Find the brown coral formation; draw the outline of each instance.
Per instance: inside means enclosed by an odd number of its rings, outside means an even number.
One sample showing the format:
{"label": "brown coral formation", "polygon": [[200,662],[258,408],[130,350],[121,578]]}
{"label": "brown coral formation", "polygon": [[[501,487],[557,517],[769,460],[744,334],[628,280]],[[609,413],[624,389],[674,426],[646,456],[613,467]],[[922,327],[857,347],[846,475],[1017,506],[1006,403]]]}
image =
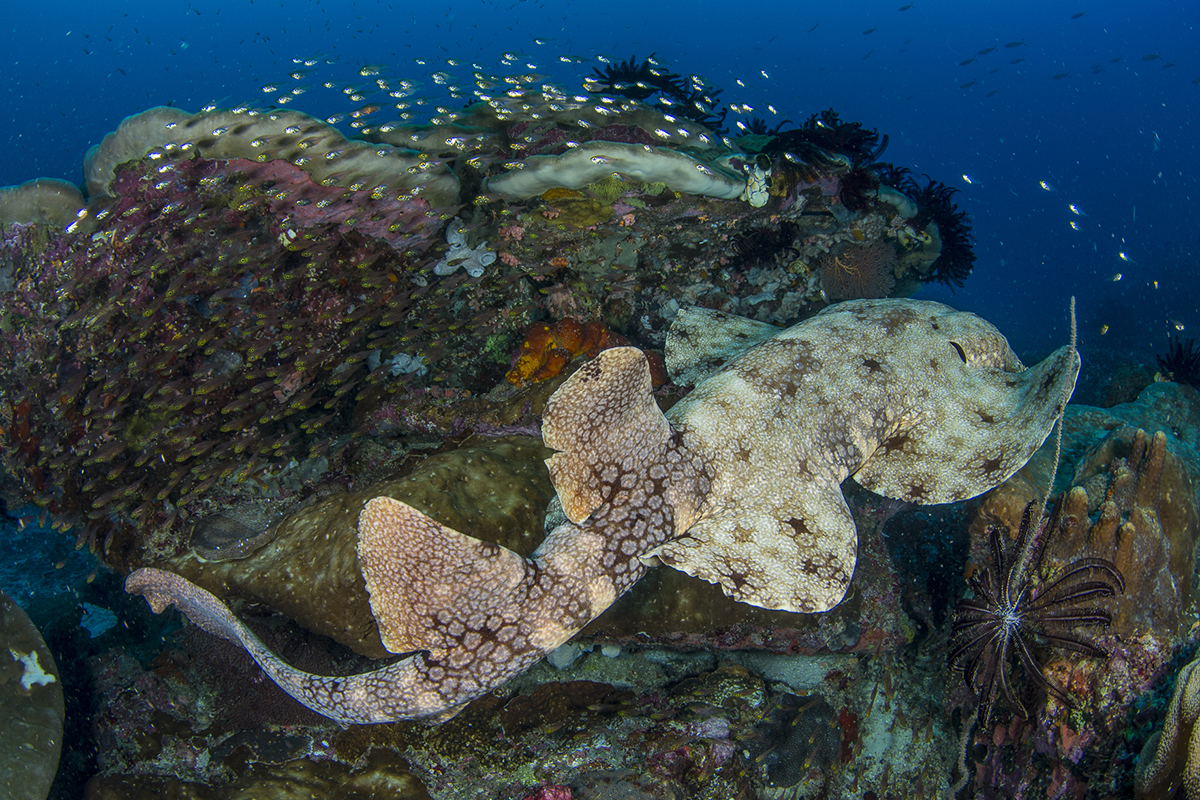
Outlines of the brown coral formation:
{"label": "brown coral formation", "polygon": [[823,289],[830,299],[839,300],[881,298],[888,296],[895,285],[893,271],[897,258],[894,246],[885,240],[877,240],[865,245],[849,245],[832,251],[820,258],[817,269]]}
{"label": "brown coral formation", "polygon": [[1169,705],[1163,729],[1150,737],[1138,758],[1135,783],[1135,797],[1139,800],[1154,800],[1176,796],[1181,785],[1185,788],[1184,796],[1189,800],[1200,798],[1200,733],[1195,726],[1200,713],[1200,680],[1196,671],[1200,663],[1199,659],[1184,666],[1176,678],[1175,690]]}
{"label": "brown coral formation", "polygon": [[1064,511],[1081,521],[1055,550],[1064,557],[1085,547],[1101,553],[1108,552],[1130,587],[1125,596],[1114,602],[1114,630],[1123,637],[1149,630],[1164,632],[1177,631],[1194,594],[1193,576],[1197,539],[1200,529],[1191,481],[1179,458],[1168,451],[1166,435],[1160,431],[1152,435],[1127,427],[1110,434],[1080,462]]}
{"label": "brown coral formation", "polygon": [[575,357],[581,355],[591,358],[605,348],[629,344],[628,340],[595,321],[582,322],[573,318],[566,318],[553,323],[537,323],[530,327],[524,340],[516,352],[512,369],[505,375],[508,381],[518,387],[546,380],[558,374]]}
{"label": "brown coral formation", "polygon": [[[1128,589],[1122,597],[1110,601],[1115,633],[1128,638],[1149,631],[1176,633],[1193,596],[1193,566],[1200,527],[1190,476],[1181,459],[1169,451],[1166,435],[1123,426],[1093,445],[1078,461],[1062,512],[1062,533],[1047,547],[1047,564],[1057,568],[1084,554],[1111,559],[1125,578]],[[1039,496],[1048,474],[1045,452],[984,500],[971,526],[972,540],[979,543],[988,524],[1017,531],[1024,505]]]}

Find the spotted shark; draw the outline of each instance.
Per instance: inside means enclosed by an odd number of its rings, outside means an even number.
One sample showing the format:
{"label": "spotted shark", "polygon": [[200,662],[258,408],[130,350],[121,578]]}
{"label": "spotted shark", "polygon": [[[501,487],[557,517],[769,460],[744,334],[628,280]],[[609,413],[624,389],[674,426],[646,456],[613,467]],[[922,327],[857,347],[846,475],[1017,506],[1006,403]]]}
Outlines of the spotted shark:
{"label": "spotted shark", "polygon": [[647,357],[632,346],[606,350],[580,367],[549,399],[543,417],[543,441],[556,452],[546,462],[566,518],[528,558],[448,528],[394,498],[379,497],[366,502],[358,523],[358,557],[383,642],[390,652],[411,655],[369,673],[342,677],[314,676],[279,660],[217,597],[174,574],[151,568],[136,570],[126,581],[126,590],[144,595],[156,612],[176,604],[197,626],[242,645],[272,679],[302,704],[345,724],[414,719],[438,722],[532,665],[581,630],[656,565],[665,565],[721,586],[728,597],[764,608],[816,614],[837,606],[850,586],[857,556],[857,530],[839,485],[848,477],[877,494],[919,504],[960,502],[997,486],[1018,470],[1047,438],[1073,391],[1081,362],[1072,343],[1026,369],[997,329],[980,318],[937,303],[909,300],[863,300],[837,304],[786,330],[707,309],[684,309],[672,324],[666,344],[667,367],[676,383],[695,387],[664,415],[655,401]]}

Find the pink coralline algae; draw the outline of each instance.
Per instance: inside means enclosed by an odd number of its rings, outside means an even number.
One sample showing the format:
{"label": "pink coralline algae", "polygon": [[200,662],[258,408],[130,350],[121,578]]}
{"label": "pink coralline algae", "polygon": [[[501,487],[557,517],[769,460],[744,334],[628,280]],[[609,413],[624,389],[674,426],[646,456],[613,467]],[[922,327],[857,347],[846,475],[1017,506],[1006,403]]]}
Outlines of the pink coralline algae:
{"label": "pink coralline algae", "polygon": [[260,163],[243,159],[219,160],[192,159],[165,164],[151,177],[132,170],[121,171],[114,182],[118,198],[117,213],[138,215],[149,202],[186,203],[195,180],[236,176],[242,187],[239,192],[246,201],[257,195],[266,196],[270,210],[279,221],[280,234],[291,226],[306,229],[323,229],[339,225],[387,242],[398,250],[422,249],[437,239],[441,223],[426,201],[416,196],[376,195],[369,189],[354,191],[338,186],[323,186],[312,181],[306,172],[286,161],[277,160]]}

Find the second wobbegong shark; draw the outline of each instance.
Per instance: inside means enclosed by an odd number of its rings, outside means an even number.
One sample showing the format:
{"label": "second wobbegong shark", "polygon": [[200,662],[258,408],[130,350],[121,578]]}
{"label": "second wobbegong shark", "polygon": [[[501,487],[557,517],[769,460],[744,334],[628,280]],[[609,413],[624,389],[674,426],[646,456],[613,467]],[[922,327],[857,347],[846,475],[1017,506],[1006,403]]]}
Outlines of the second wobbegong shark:
{"label": "second wobbegong shark", "polygon": [[1027,370],[992,324],[941,304],[908,299],[842,302],[786,330],[711,310],[685,309],[672,324],[666,345],[667,367],[676,383],[696,388],[664,415],[654,400],[648,361],[636,347],[611,348],[585,364],[552,395],[544,411],[543,441],[556,452],[546,463],[568,521],[554,529],[529,558],[447,528],[402,502],[381,496],[366,503],[358,523],[358,557],[383,642],[390,652],[414,654],[370,673],[341,677],[312,676],[281,661],[215,596],[176,575],[147,567],[128,576],[126,590],[144,595],[156,612],[174,603],[198,626],[242,645],[273,680],[301,703],[341,723],[448,719],[470,701],[532,666],[605,610],[653,566],[663,564],[719,585],[735,600],[766,608],[811,613],[830,610],[842,600],[854,574],[858,534],[839,485],[849,476],[874,493],[919,504],[950,503],[978,495],[1002,483],[1026,462],[1049,435],[1073,391],[1081,362],[1072,344]]}

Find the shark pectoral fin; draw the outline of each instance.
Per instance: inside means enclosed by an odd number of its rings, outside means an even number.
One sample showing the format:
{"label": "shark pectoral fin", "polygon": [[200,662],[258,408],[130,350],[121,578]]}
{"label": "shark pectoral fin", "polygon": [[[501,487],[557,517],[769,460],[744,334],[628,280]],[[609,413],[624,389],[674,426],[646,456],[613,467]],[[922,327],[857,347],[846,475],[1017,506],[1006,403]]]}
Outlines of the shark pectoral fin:
{"label": "shark pectoral fin", "polygon": [[792,489],[792,496],[762,498],[709,515],[691,527],[682,537],[667,542],[650,552],[664,564],[721,586],[729,597],[758,607],[808,613],[828,611],[843,600],[853,574],[857,555],[857,530],[839,487],[832,483],[822,486],[816,482]]}
{"label": "shark pectoral fin", "polygon": [[637,348],[622,347],[605,350],[578,370],[552,395],[545,407],[542,430],[544,443],[558,452],[546,460],[552,481],[567,516],[572,522],[580,523],[605,501],[618,477],[645,458],[644,454],[660,447],[671,435],[671,427],[653,399],[650,371],[645,355]]}
{"label": "shark pectoral fin", "polygon": [[454,624],[469,614],[505,613],[517,602],[529,580],[529,563],[517,554],[502,547],[455,532],[405,503],[386,497],[376,497],[367,503],[359,517],[357,554],[383,644],[390,652],[401,653],[424,650],[438,658],[459,645]]}
{"label": "shark pectoral fin", "polygon": [[697,307],[680,309],[671,324],[665,346],[665,360],[668,372],[674,383],[681,385],[694,385],[708,378],[726,363],[752,347],[780,333],[781,329],[768,324],[715,310]]}
{"label": "shark pectoral fin", "polygon": [[926,408],[931,411],[917,424],[904,424],[875,450],[853,477],[862,487],[882,495],[921,504],[949,503],[969,499],[1000,485],[1025,464],[1048,437],[1072,393],[1079,369],[1078,352],[1065,346],[1036,365],[1019,372],[962,365],[939,386],[934,388]]}

